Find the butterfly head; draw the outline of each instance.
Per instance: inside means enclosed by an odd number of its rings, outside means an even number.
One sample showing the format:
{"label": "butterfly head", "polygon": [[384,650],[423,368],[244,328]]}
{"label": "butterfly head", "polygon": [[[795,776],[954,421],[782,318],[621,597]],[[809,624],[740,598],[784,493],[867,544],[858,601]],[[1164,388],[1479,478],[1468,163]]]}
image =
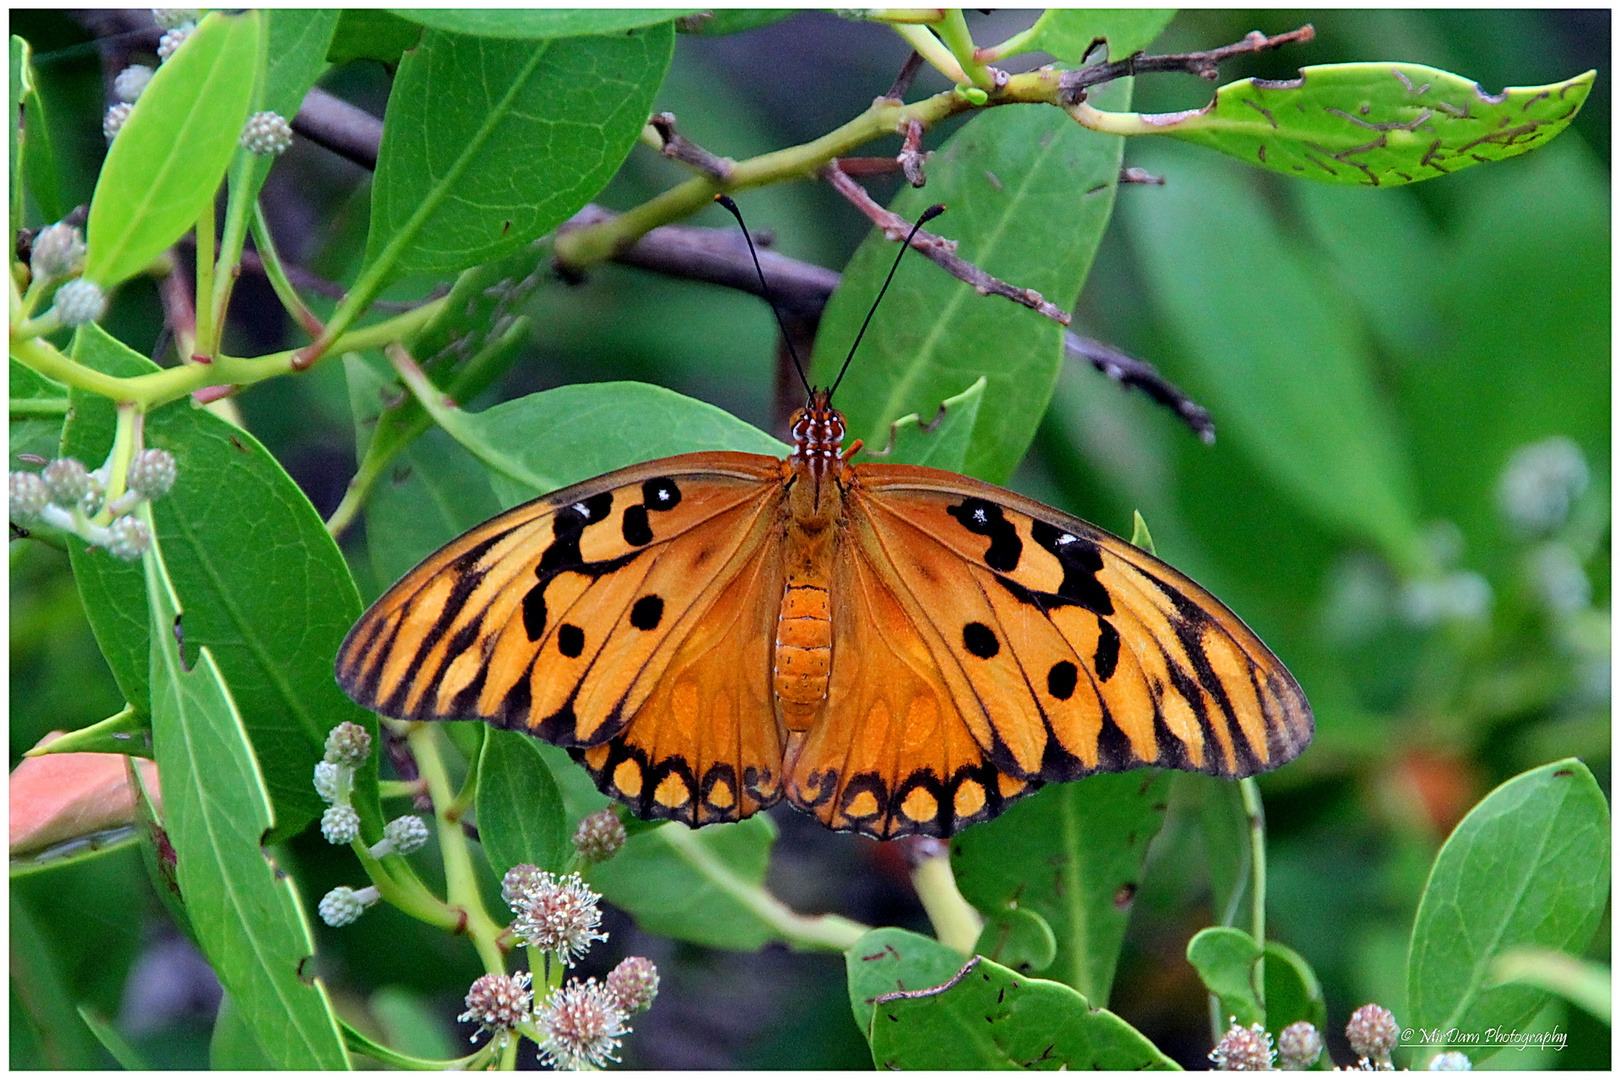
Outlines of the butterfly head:
{"label": "butterfly head", "polygon": [[795,413],[790,427],[795,446],[793,461],[825,465],[840,457],[845,433],[845,423],[843,415],[830,404],[830,390],[814,390],[806,406]]}

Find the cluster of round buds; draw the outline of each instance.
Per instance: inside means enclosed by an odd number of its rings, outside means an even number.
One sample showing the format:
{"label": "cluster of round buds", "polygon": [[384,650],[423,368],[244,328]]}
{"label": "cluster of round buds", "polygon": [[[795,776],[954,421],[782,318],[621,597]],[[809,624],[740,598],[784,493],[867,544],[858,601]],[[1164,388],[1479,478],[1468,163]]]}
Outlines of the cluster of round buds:
{"label": "cluster of round buds", "polygon": [[191,21],[185,21],[165,31],[160,40],[157,51],[160,63],[167,62],[196,29],[195,23]]}
{"label": "cluster of round buds", "polygon": [[489,1032],[495,1047],[502,1048],[509,1042],[512,1032],[529,1018],[533,995],[529,989],[531,975],[527,971],[511,975],[497,973],[485,974],[473,982],[465,999],[467,1009],[457,1018],[464,1022],[477,1022],[480,1026],[469,1039],[475,1042],[479,1034]]}
{"label": "cluster of round buds", "polygon": [[643,957],[626,957],[606,977],[606,987],[618,1003],[622,1011],[627,1014],[649,1008],[657,994],[659,985],[659,976],[655,964]]}
{"label": "cluster of round buds", "polygon": [[607,940],[607,935],[598,929],[601,919],[599,896],[587,887],[577,873],[557,876],[528,864],[518,864],[503,877],[502,896],[515,915],[511,928],[518,943],[553,954],[563,966],[569,966],[595,942]]}
{"label": "cluster of round buds", "polygon": [[63,222],[58,222],[40,230],[33,240],[30,256],[30,270],[33,277],[53,280],[69,278],[80,269],[87,249],[79,228]]}
{"label": "cluster of round buds", "polygon": [[541,1037],[539,1052],[542,1062],[558,1069],[602,1068],[608,1061],[618,1060],[615,1053],[627,1031],[625,1011],[612,990],[592,979],[572,980],[552,993],[534,1014]]}
{"label": "cluster of round buds", "polygon": [[371,735],[360,725],[346,721],[334,727],[327,737],[323,760],[314,767],[314,787],[323,800],[332,804],[323,814],[321,826],[323,835],[331,844],[349,844],[360,836],[360,817],[350,804],[355,770],[370,755]]}
{"label": "cluster of round buds", "polygon": [[581,860],[588,864],[603,862],[615,855],[623,846],[626,840],[626,830],[617,813],[610,807],[589,814],[581,820],[573,837],[573,844]]}
{"label": "cluster of round buds", "polygon": [[261,156],[276,156],[286,151],[291,145],[293,131],[287,120],[273,111],[260,111],[249,117],[239,138],[240,145],[252,153]]}
{"label": "cluster of round buds", "polygon": [[1218,1071],[1261,1071],[1274,1069],[1276,1054],[1272,1047],[1271,1037],[1260,1023],[1256,1023],[1247,1028],[1239,1025],[1233,1016],[1228,1030],[1210,1053],[1208,1057]]}
{"label": "cluster of round buds", "polygon": [[1390,1065],[1392,1051],[1396,1044],[1399,1036],[1398,1024],[1390,1011],[1376,1004],[1367,1004],[1354,1011],[1346,1028],[1346,1035],[1352,1050],[1358,1057],[1376,1066],[1382,1067]]}
{"label": "cluster of round buds", "polygon": [[145,65],[135,64],[125,68],[113,79],[113,94],[122,102],[132,104],[137,100],[154,74],[153,69]]}
{"label": "cluster of round buds", "polygon": [[1324,1046],[1320,1032],[1312,1023],[1302,1020],[1289,1025],[1280,1032],[1277,1041],[1280,1069],[1298,1071],[1312,1068],[1321,1056]]}
{"label": "cluster of round buds", "polygon": [[71,328],[99,321],[106,313],[108,301],[105,291],[96,283],[79,278],[63,283],[54,295],[52,311],[58,324],[62,327]]}
{"label": "cluster of round buds", "polygon": [[[91,471],[75,458],[58,458],[47,463],[39,474],[20,471],[9,474],[10,516],[19,523],[37,520],[105,548],[111,555],[129,562],[139,558],[151,546],[150,526],[130,513],[144,500],[161,496],[173,486],[176,469],[172,454],[159,448],[138,452],[128,471],[129,489],[110,503],[106,502],[108,467]],[[113,518],[106,526],[90,520],[105,509]]]}
{"label": "cluster of round buds", "polygon": [[1447,1051],[1436,1055],[1430,1062],[1428,1067],[1429,1071],[1472,1071],[1472,1061],[1465,1053],[1458,1051]]}
{"label": "cluster of round buds", "polygon": [[321,900],[317,910],[322,920],[329,926],[342,927],[354,922],[370,906],[378,901],[380,894],[375,887],[369,886],[356,890],[343,886],[338,886],[329,891]]}
{"label": "cluster of round buds", "polygon": [[151,9],[151,14],[155,23],[160,30],[166,31],[179,28],[188,24],[193,25],[199,21],[202,14],[201,9]]}
{"label": "cluster of round buds", "polygon": [[410,855],[425,845],[429,837],[428,825],[418,816],[405,815],[388,822],[384,829],[384,838],[369,849],[372,857],[379,859],[391,854]]}
{"label": "cluster of round buds", "polygon": [[132,110],[132,105],[127,102],[118,102],[109,107],[103,117],[103,133],[107,142],[111,143],[119,132],[127,120]]}

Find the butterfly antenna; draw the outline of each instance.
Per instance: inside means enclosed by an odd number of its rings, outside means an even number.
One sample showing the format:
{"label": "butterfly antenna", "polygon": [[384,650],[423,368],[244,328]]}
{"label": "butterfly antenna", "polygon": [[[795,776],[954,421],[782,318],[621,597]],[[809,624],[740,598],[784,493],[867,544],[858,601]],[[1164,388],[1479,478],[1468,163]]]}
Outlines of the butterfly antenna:
{"label": "butterfly antenna", "polygon": [[909,248],[914,237],[924,224],[943,213],[945,209],[944,204],[936,204],[926,209],[916,221],[897,255],[885,281],[873,303],[851,347],[843,365],[829,392],[829,397],[835,392],[849,366],[878,306],[894,277],[901,259]]}
{"label": "butterfly antenna", "polygon": [[753,243],[738,207],[728,195],[722,193],[715,196],[715,200],[736,218],[751,255],[761,286],[763,295],[776,318],[784,341],[794,366],[807,393],[811,393],[811,388],[793,344],[792,337],[778,308],[764,275]]}

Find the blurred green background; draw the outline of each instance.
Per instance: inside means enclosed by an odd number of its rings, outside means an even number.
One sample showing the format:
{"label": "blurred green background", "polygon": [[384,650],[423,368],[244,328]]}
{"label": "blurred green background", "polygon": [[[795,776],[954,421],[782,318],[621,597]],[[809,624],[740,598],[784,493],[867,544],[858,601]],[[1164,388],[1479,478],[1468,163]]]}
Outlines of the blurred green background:
{"label": "blurred green background", "polygon": [[[1314,963],[1327,995],[1330,1051],[1346,1062],[1342,1023],[1354,1007],[1374,999],[1402,1015],[1406,937],[1430,861],[1453,824],[1497,782],[1563,755],[1580,755],[1610,791],[1610,21],[1608,11],[1184,11],[1152,51],[1194,50],[1314,23],[1313,43],[1228,65],[1221,78],[1290,78],[1299,65],[1357,60],[1419,61],[1476,79],[1488,90],[1556,81],[1596,66],[1597,86],[1577,122],[1544,151],[1403,189],[1368,191],[1290,182],[1169,141],[1130,141],[1125,161],[1166,178],[1165,187],[1127,186],[1076,313],[1075,328],[1149,361],[1211,410],[1220,438],[1206,447],[1166,411],[1071,361],[1014,487],[1125,535],[1140,508],[1163,554],[1240,611],[1299,676],[1318,714],[1317,742],[1295,765],[1263,779],[1271,834],[1270,932]],[[216,991],[151,894],[132,851],[12,883],[12,1066],[108,1066],[70,1006],[88,1000],[159,1066],[203,1066]],[[754,297],[608,265],[580,285],[543,287],[531,306],[534,340],[492,400],[576,381],[640,378],[710,401],[778,435],[774,320]],[[625,1045],[627,1066],[869,1068],[870,1058],[849,1016],[840,956],[726,953],[648,937],[618,914],[580,974],[602,974],[626,954],[651,956],[665,977],[660,999]],[[659,103],[697,143],[733,159],[808,140],[861,111],[890,84],[908,49],[885,28],[803,12],[775,25],[724,39],[682,35]],[[1111,1007],[1187,1066],[1201,1066],[1210,1044],[1206,999],[1183,953],[1188,936],[1214,920],[1192,823],[1172,813],[1138,897]],[[88,630],[62,553],[13,540],[11,556],[11,764],[46,731],[91,724],[122,707]],[[426,1053],[449,1053],[467,1037],[449,1021],[477,968],[469,949],[382,907],[341,934],[319,928],[324,970],[341,1005],[368,1006],[379,1033]],[[928,930],[897,855],[880,844],[826,831],[784,807],[770,885],[797,909]],[[238,400],[247,425],[278,455],[324,515],[334,508],[355,462],[342,367],[256,385]],[[366,173],[301,140],[273,173],[264,197],[286,257],[335,281],[354,269],[364,244]],[[13,12],[12,29],[32,42],[51,112],[64,206],[86,201],[100,153],[104,71],[85,23],[64,12]],[[866,234],[864,220],[827,188],[805,182],[747,193],[740,201],[753,230],[774,233],[776,251],[837,269]],[[1610,1031],[1578,1009],[1554,1003],[1538,1022],[1570,1032],[1565,1051],[1503,1053],[1491,1064],[1522,1068],[1607,1067]],[[259,352],[296,343],[261,282],[243,279],[233,353]],[[358,876],[347,855],[305,838],[279,854],[309,901]],[[623,210],[683,177],[675,165],[639,149],[599,202]],[[139,281],[121,291],[107,327],[136,348],[151,349],[160,334],[154,288]],[[1210,88],[1187,75],[1137,79],[1138,108],[1162,112],[1202,105]],[[332,70],[323,86],[381,115],[389,75],[364,61]],[[980,43],[995,42],[1033,19],[1032,11],[969,16]],[[1222,376],[1236,365],[1271,373],[1277,393],[1245,398]],[[367,597],[375,593],[358,532],[345,539]],[[1394,494],[1387,509],[1357,496],[1360,488]],[[1607,922],[1588,955],[1608,962]],[[925,72],[913,97],[945,85]],[[717,209],[696,223],[727,225]]]}

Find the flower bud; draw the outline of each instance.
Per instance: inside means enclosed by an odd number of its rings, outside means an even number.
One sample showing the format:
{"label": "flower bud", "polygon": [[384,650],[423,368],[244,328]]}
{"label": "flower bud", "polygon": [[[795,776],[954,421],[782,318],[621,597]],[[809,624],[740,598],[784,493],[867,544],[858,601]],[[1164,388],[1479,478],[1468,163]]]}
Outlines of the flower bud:
{"label": "flower bud", "polygon": [[120,101],[132,104],[136,101],[154,74],[153,68],[137,64],[126,67],[114,78],[113,87],[114,94]]}
{"label": "flower bud", "polygon": [[321,823],[321,831],[328,843],[336,845],[348,844],[358,837],[361,822],[357,811],[347,804],[338,804],[328,808],[323,815]]}
{"label": "flower bud", "polygon": [[27,471],[16,471],[9,474],[10,516],[13,520],[26,521],[38,515],[51,500],[46,484],[39,474]]}
{"label": "flower bud", "polygon": [[149,527],[139,518],[127,514],[113,521],[108,527],[108,536],[105,549],[116,558],[132,562],[141,557],[151,544],[152,537]]}
{"label": "flower bud", "polygon": [[129,117],[132,110],[132,105],[126,102],[119,102],[109,107],[103,117],[103,131],[106,141],[111,143]]}
{"label": "flower bud", "polygon": [[291,145],[293,132],[289,123],[277,113],[269,111],[261,111],[249,117],[239,138],[240,145],[254,154],[262,156],[276,156],[286,151]]}
{"label": "flower bud", "polygon": [[79,268],[84,258],[86,249],[80,230],[73,226],[58,222],[40,230],[33,242],[30,258],[30,269],[35,277],[57,279],[69,277]]}
{"label": "flower bud", "polygon": [[70,328],[97,321],[105,315],[107,307],[107,297],[99,285],[81,278],[68,281],[57,290],[52,304],[61,324]]}
{"label": "flower bud", "polygon": [[146,499],[154,500],[163,496],[173,487],[177,473],[175,458],[169,451],[159,448],[147,448],[134,455],[126,475],[127,487]]}

